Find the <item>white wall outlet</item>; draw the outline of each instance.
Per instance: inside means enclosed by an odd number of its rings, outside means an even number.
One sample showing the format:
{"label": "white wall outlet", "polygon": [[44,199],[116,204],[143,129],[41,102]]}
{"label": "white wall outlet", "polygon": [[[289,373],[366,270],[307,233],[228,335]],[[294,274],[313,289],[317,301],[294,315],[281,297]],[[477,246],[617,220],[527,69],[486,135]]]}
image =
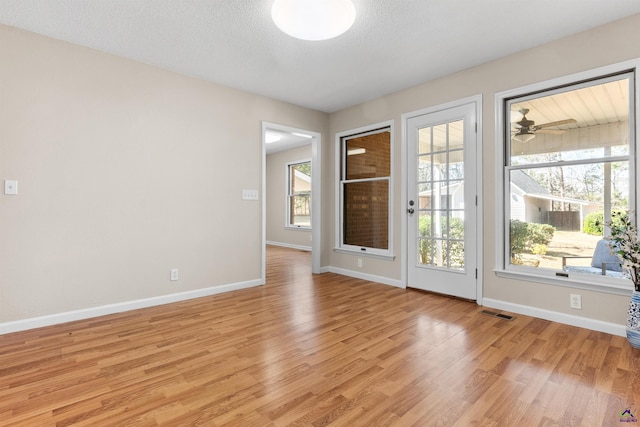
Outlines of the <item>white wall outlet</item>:
{"label": "white wall outlet", "polygon": [[179,280],[179,270],[177,269],[171,269],[170,272],[170,279],[171,281],[175,281]]}
{"label": "white wall outlet", "polygon": [[245,200],[258,200],[258,190],[255,190],[245,189],[243,190],[242,191],[242,199]]}
{"label": "white wall outlet", "polygon": [[363,266],[363,262],[362,258],[358,258],[357,261],[357,266],[358,268],[362,268]]}
{"label": "white wall outlet", "polygon": [[576,309],[580,310],[581,308],[581,295],[577,294],[570,294],[570,306],[572,309]]}
{"label": "white wall outlet", "polygon": [[7,195],[17,195],[18,193],[18,181],[14,180],[5,180],[4,183],[4,194]]}

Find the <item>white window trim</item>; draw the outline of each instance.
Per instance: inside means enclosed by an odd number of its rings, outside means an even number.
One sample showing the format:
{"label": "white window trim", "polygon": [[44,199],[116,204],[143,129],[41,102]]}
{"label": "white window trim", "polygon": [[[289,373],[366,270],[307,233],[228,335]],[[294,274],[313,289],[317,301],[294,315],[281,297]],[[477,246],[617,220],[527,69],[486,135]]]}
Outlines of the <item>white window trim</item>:
{"label": "white window trim", "polygon": [[[335,252],[349,254],[357,254],[360,256],[389,260],[395,259],[393,244],[394,238],[393,226],[394,222],[394,209],[393,205],[394,183],[394,149],[395,131],[394,120],[389,120],[350,130],[336,133],[335,140],[335,204],[336,208],[335,217]],[[341,183],[342,173],[342,139],[346,137],[369,133],[385,128],[389,128],[390,136],[390,174],[388,179],[389,185],[389,199],[388,204],[389,208],[388,223],[388,249],[386,250],[342,244],[343,217],[342,200],[342,187]]]}
{"label": "white window trim", "polygon": [[[295,165],[307,163],[311,163],[311,159],[302,159],[304,160],[291,161],[286,163],[285,175],[285,229],[291,230],[308,231],[312,231],[312,226],[297,226],[291,224],[290,211],[290,199],[291,195],[290,192],[291,188],[290,175],[290,169],[292,165]],[[312,196],[313,180],[312,185],[310,193]],[[310,204],[311,212],[310,214],[312,215],[313,210]],[[309,204],[313,203],[311,199]]]}
{"label": "white window trim", "polygon": [[[594,275],[571,273],[567,276],[558,276],[556,271],[550,270],[535,271],[531,268],[505,265],[506,255],[506,247],[505,242],[508,231],[505,213],[505,202],[507,190],[505,183],[505,143],[504,108],[506,99],[525,96],[530,93],[547,90],[591,79],[595,79],[627,71],[635,71],[636,80],[640,75],[640,58],[633,60],[598,68],[530,85],[498,93],[495,96],[496,173],[495,177],[496,187],[496,251],[495,255],[496,265],[494,271],[497,276],[506,278],[588,290],[627,296],[631,294],[633,288],[631,282],[625,283],[620,280]],[[629,166],[631,175],[635,177],[635,192],[630,195],[630,210],[636,210],[635,204],[637,200],[637,192],[640,188],[640,172],[636,172],[639,154],[636,125],[640,122],[640,82],[634,81],[634,91],[630,96],[630,102],[635,103],[635,115],[629,117],[629,125],[632,130],[630,137],[630,153]]]}

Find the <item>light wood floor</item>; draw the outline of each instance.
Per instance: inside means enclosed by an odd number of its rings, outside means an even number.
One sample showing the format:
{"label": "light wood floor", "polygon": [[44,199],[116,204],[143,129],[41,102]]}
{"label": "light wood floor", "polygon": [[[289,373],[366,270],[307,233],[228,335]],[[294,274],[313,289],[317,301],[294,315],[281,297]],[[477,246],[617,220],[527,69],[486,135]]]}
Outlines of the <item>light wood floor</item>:
{"label": "light wood floor", "polygon": [[639,425],[621,423],[621,412],[628,408],[640,419],[640,351],[632,349],[624,338],[522,316],[510,321],[481,314],[482,309],[473,303],[412,290],[404,290],[332,274],[310,275],[310,254],[270,246],[266,286],[179,303],[14,334],[0,336],[0,425],[30,426],[67,425],[262,426],[309,425],[364,426],[604,426]]}

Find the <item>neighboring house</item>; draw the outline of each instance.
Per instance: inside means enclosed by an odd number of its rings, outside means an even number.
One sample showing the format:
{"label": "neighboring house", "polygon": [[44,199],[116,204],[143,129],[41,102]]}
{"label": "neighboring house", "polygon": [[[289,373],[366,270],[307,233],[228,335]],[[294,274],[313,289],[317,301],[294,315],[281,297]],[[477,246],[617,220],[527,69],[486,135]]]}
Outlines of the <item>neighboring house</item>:
{"label": "neighboring house", "polygon": [[537,182],[529,175],[525,172],[520,170],[516,170],[511,173],[510,204],[511,219],[514,220],[537,223],[543,223],[543,212],[547,212],[551,210],[552,203],[547,197],[551,197],[551,193]]}
{"label": "neighboring house", "polygon": [[[510,203],[511,219],[520,221],[544,224],[550,224],[560,230],[580,231],[585,215],[603,209],[601,203],[570,198],[554,196],[545,188],[524,171],[518,170],[512,172],[511,181]],[[446,187],[440,188],[439,205],[433,204],[433,198],[439,198],[430,191],[424,191],[419,194],[419,209],[438,209],[445,206],[450,206],[454,209],[460,209],[458,215],[454,211],[454,216],[464,219],[464,183],[456,183]],[[553,211],[553,201],[566,203],[578,208],[570,211]]]}
{"label": "neighboring house", "polygon": [[[603,209],[601,203],[570,198],[554,196],[525,172],[520,170],[514,170],[511,175],[511,188],[510,205],[511,219],[528,222],[550,224],[561,230],[574,231],[579,231],[586,215]],[[553,201],[568,203],[579,208],[577,210],[565,211],[553,211]]]}
{"label": "neighboring house", "polygon": [[311,177],[308,175],[296,169],[294,172],[294,176],[295,180],[294,183],[294,187],[296,191],[303,192],[311,192]]}
{"label": "neighboring house", "polygon": [[464,219],[464,182],[458,182],[446,187],[439,188],[440,193],[439,197],[440,203],[439,205],[433,203],[434,196],[432,191],[424,191],[419,193],[419,209],[440,209],[440,207],[449,206],[453,209],[460,209],[460,211],[454,211],[452,215],[461,219]]}

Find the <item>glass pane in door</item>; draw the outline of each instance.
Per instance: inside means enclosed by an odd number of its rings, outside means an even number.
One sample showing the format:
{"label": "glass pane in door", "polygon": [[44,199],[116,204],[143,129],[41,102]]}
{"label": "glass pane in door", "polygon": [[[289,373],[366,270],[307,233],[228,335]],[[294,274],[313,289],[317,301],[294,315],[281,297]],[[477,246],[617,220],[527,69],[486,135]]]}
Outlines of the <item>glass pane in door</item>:
{"label": "glass pane in door", "polygon": [[463,148],[464,132],[463,119],[422,128],[418,132],[417,156],[418,162],[417,186],[419,190],[418,203],[418,264],[455,270],[464,270],[464,185]]}

